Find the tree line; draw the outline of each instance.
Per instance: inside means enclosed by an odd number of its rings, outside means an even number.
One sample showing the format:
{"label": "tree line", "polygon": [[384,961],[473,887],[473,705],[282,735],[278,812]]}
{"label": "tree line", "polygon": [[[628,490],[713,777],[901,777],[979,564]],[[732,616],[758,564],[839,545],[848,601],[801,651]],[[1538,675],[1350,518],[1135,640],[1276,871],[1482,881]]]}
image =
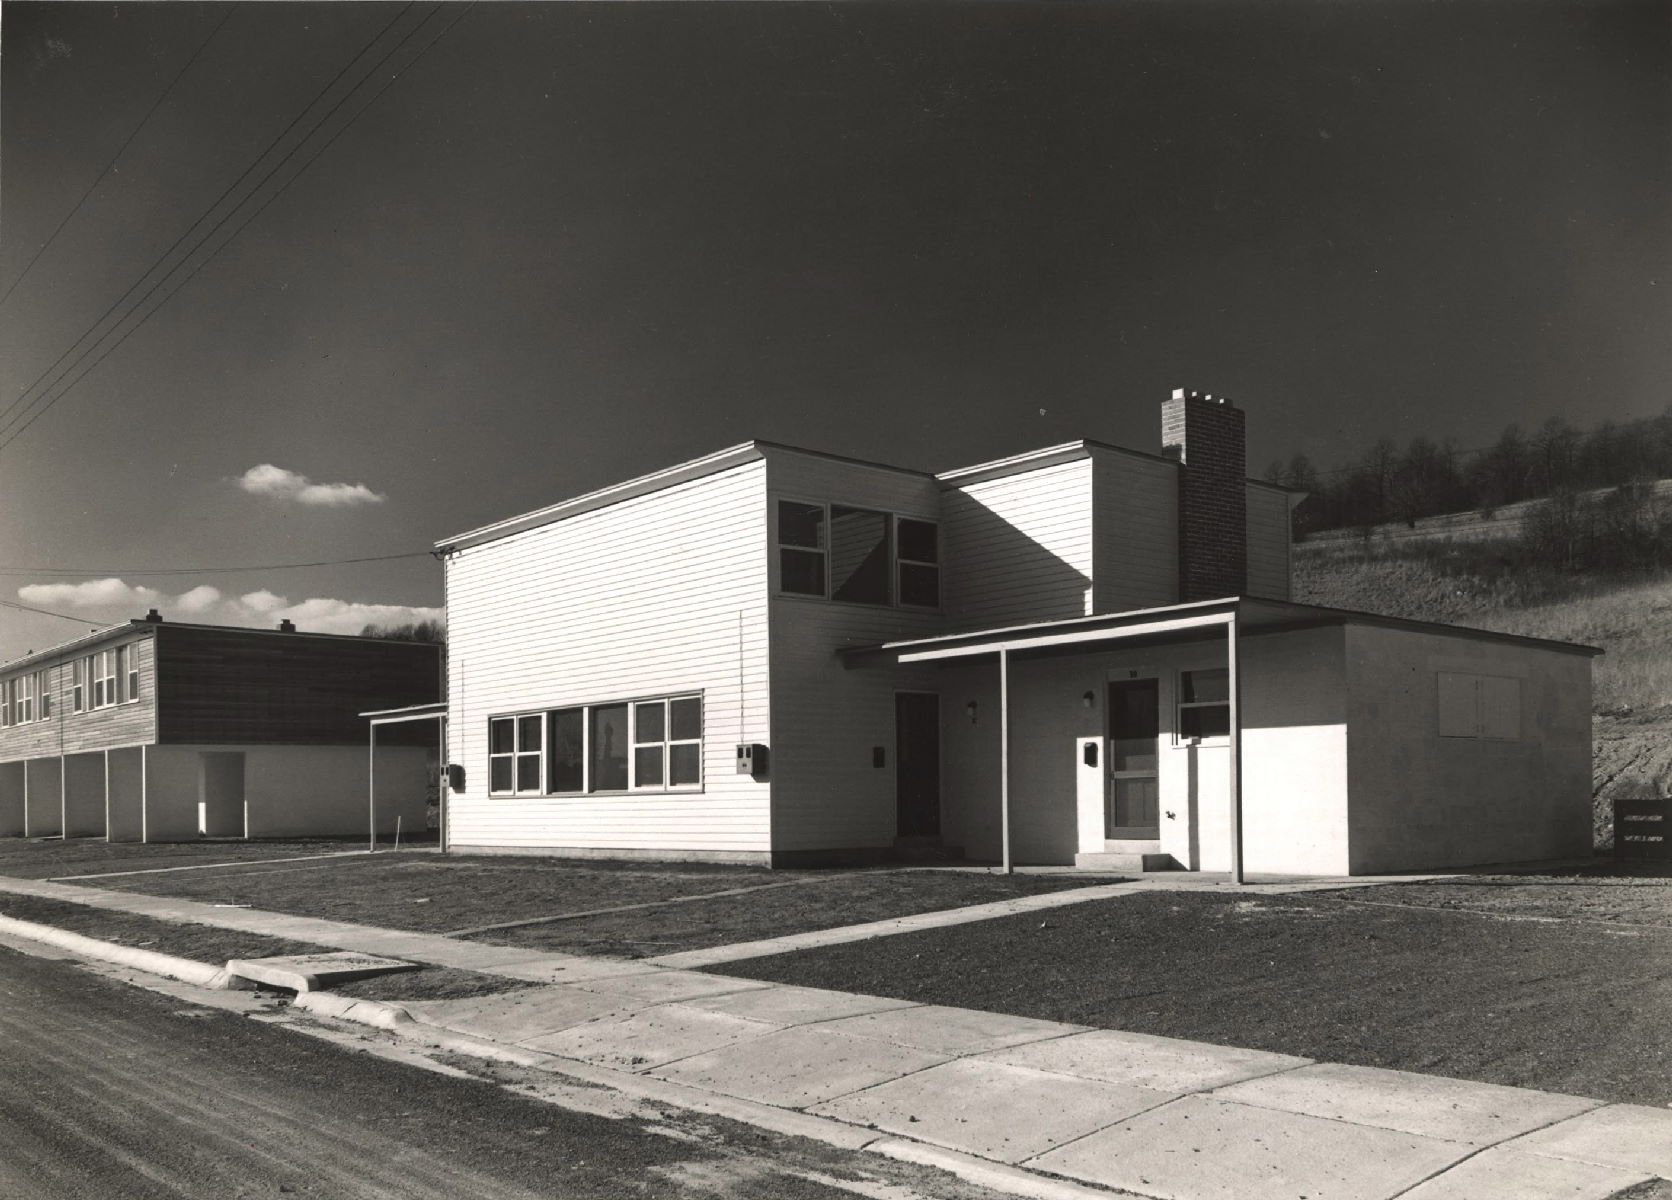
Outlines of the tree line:
{"label": "tree line", "polygon": [[1507,426],[1493,445],[1479,450],[1459,451],[1454,441],[1417,436],[1402,450],[1391,438],[1380,438],[1359,461],[1338,470],[1320,473],[1303,453],[1269,465],[1265,479],[1310,493],[1295,511],[1296,534],[1342,528],[1363,528],[1393,522],[1412,524],[1424,517],[1464,511],[1492,512],[1496,508],[1519,501],[1597,489],[1627,486],[1672,476],[1672,410],[1655,417],[1627,423],[1606,422],[1589,430],[1579,430],[1560,417],[1551,417],[1529,434],[1517,424]]}

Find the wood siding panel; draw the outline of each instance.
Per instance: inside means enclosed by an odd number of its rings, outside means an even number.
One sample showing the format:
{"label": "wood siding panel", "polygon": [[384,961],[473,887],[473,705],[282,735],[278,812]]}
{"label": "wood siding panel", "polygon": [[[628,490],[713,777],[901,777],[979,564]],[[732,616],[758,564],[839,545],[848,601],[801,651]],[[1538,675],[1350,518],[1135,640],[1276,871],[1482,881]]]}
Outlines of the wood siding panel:
{"label": "wood siding panel", "polygon": [[[768,742],[767,515],[764,462],[756,461],[461,551],[448,560],[450,758],[466,769],[466,788],[450,799],[451,840],[460,845],[704,852],[769,850],[768,784],[735,774],[734,749],[738,742]],[[704,699],[703,791],[576,796],[490,796],[487,721],[494,715],[693,692]]]}
{"label": "wood siding panel", "polygon": [[1094,611],[1102,613],[1176,604],[1179,593],[1178,554],[1178,469],[1177,464],[1094,450]]}
{"label": "wood siding panel", "polygon": [[[772,847],[776,852],[890,846],[896,836],[894,691],[898,688],[934,691],[937,674],[933,668],[875,665],[846,669],[836,655],[837,649],[899,638],[930,636],[945,628],[942,616],[934,612],[775,595],[772,604]],[[827,501],[933,520],[939,519],[942,492],[933,479],[800,455],[768,453],[772,497]],[[873,766],[873,748],[883,748],[883,767]],[[948,555],[943,529],[943,588]]]}
{"label": "wood siding panel", "polygon": [[1274,489],[1251,484],[1247,488],[1248,570],[1247,591],[1250,596],[1282,600],[1291,599],[1291,532],[1288,495]]}
{"label": "wood siding panel", "polygon": [[45,669],[49,672],[53,709],[52,719],[0,729],[0,761],[12,761],[144,744],[156,741],[155,646],[148,628],[127,639],[118,638],[98,645],[95,650],[113,649],[130,643],[138,647],[141,677],[138,701],[77,713],[72,711],[73,662],[88,655],[83,651],[29,665],[28,670],[12,670],[0,675],[0,682]]}
{"label": "wood siding panel", "polygon": [[364,745],[369,729],[360,712],[434,702],[439,696],[441,647],[431,644],[382,640],[283,635],[267,631],[163,625],[156,629],[159,656],[157,741],[164,744],[199,744]]}
{"label": "wood siding panel", "polygon": [[1088,458],[945,490],[942,497],[944,555],[943,590],[949,627],[954,629],[1082,616],[1090,612],[1093,571],[1092,460]]}

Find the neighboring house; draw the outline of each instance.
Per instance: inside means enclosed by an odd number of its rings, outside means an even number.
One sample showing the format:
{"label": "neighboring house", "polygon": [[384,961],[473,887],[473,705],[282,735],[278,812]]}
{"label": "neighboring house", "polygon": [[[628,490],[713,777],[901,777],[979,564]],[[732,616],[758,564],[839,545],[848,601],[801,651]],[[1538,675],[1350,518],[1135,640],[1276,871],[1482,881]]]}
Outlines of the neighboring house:
{"label": "neighboring house", "polygon": [[1243,414],[1228,403],[1181,391],[1163,405],[1162,454],[1080,441],[935,475],[754,441],[443,541],[449,621],[449,757],[464,768],[450,799],[450,843],[470,848],[793,863],[934,846],[1004,863],[1156,865],[1282,873],[1364,873],[1561,856],[1589,852],[1590,648],[1290,603],[1290,492],[1245,478]]}
{"label": "neighboring house", "polygon": [[[440,689],[441,649],[438,645],[298,632],[288,620],[273,631],[164,622],[153,609],[147,618],[108,628],[0,667],[0,836],[103,836],[112,841],[368,833],[369,758],[362,710],[434,701]],[[407,829],[424,830],[428,784],[423,744],[389,744],[377,750],[378,826],[390,832],[399,816]]]}

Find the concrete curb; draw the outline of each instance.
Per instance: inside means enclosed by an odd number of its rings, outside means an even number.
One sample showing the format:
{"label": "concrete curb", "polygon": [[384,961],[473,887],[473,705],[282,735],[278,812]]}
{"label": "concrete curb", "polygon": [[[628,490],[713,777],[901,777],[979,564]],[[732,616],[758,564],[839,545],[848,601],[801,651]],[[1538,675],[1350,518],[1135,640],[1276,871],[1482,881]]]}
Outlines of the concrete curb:
{"label": "concrete curb", "polygon": [[136,969],[214,990],[243,989],[244,985],[223,969],[195,961],[133,947],[122,946],[46,925],[0,916],[0,932],[52,945],[86,957]]}

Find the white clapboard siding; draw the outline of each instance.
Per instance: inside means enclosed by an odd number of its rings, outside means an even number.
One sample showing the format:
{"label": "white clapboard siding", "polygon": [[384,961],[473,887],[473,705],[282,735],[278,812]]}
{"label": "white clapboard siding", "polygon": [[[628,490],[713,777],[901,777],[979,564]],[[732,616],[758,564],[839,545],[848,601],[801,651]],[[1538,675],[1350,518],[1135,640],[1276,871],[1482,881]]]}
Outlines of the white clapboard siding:
{"label": "white clapboard siding", "polygon": [[942,498],[944,556],[943,593],[948,620],[956,629],[1084,616],[1090,611],[1094,553],[1092,496],[1093,462],[1089,456],[945,489]]}
{"label": "white clapboard siding", "polygon": [[1178,600],[1178,464],[1094,447],[1094,612],[1114,612],[1173,604]]}
{"label": "white clapboard siding", "polygon": [[1250,482],[1247,487],[1247,590],[1249,595],[1271,599],[1287,600],[1291,598],[1291,570],[1290,555],[1291,533],[1288,494],[1278,489]]}
{"label": "white clapboard siding", "polygon": [[[768,739],[767,513],[764,463],[758,460],[456,552],[448,564],[450,755],[466,767],[466,790],[450,801],[451,838],[457,845],[759,853],[770,850],[769,785],[735,773],[735,745]],[[704,700],[703,790],[582,796],[490,796],[487,740],[489,716],[693,692]]]}
{"label": "white clapboard siding", "polygon": [[[771,605],[773,844],[777,852],[890,846],[897,832],[894,780],[894,693],[897,687],[933,691],[938,677],[933,668],[895,666],[878,662],[849,668],[836,656],[839,648],[935,634],[945,628],[940,613],[827,601],[811,597],[777,596]],[[808,455],[768,451],[769,485],[774,496],[832,502],[929,520],[939,519],[941,492],[932,477]],[[884,767],[873,767],[872,750],[884,748]]]}

